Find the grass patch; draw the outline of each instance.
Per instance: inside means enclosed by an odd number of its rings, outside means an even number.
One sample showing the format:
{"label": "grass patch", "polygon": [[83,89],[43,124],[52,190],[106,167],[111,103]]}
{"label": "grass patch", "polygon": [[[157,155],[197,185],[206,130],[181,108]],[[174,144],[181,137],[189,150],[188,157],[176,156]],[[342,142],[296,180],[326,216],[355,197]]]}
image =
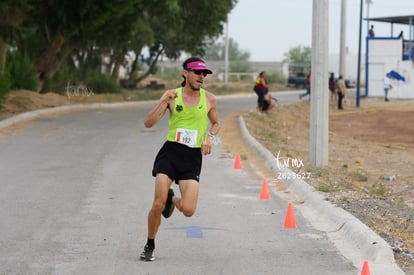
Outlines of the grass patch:
{"label": "grass patch", "polygon": [[368,176],[366,172],[362,171],[354,171],[352,175],[353,179],[355,179],[357,181],[363,182],[367,182],[368,180]]}
{"label": "grass patch", "polygon": [[321,192],[329,193],[331,192],[335,192],[339,191],[339,188],[337,187],[338,186],[327,184],[320,183],[315,186],[315,189]]}
{"label": "grass patch", "polygon": [[386,196],[389,190],[388,189],[384,184],[380,183],[376,183],[369,188],[368,189],[369,194],[372,195],[383,197]]}
{"label": "grass patch", "polygon": [[329,171],[327,169],[319,168],[314,168],[316,169],[312,169],[312,174],[314,174],[317,178],[324,177],[329,175]]}

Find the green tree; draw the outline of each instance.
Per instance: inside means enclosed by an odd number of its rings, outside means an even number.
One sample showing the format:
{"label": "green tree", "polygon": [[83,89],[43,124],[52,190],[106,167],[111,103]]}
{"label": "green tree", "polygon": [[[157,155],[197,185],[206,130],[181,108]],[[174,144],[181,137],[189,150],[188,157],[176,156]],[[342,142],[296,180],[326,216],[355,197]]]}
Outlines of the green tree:
{"label": "green tree", "polygon": [[[43,83],[54,75],[65,60],[69,65],[80,70],[82,78],[91,71],[100,71],[103,65],[106,65],[105,73],[113,77],[117,77],[120,66],[126,63],[125,57],[129,55],[134,57],[130,77],[139,81],[155,70],[156,63],[160,57],[177,58],[183,51],[193,54],[203,54],[208,40],[221,34],[223,22],[227,21],[227,15],[235,4],[237,0],[199,0],[195,2],[188,0],[135,0],[113,1],[81,0],[40,0],[36,1],[18,0],[5,0],[0,3],[0,11],[3,15],[0,19],[0,72],[5,59],[2,55],[8,47],[14,47],[24,57],[28,57],[35,69],[40,85],[39,89],[43,88]],[[141,76],[136,76],[136,67],[145,62],[148,66],[148,70]],[[147,56],[142,56],[143,49],[149,49]],[[101,62],[105,59],[106,63]]]}
{"label": "green tree", "polygon": [[[229,42],[229,60],[234,61],[248,61],[250,57],[250,52],[240,49],[238,44],[234,39],[230,38],[229,38],[228,44]],[[216,41],[215,43],[211,43],[213,44],[207,48],[204,57],[208,60],[224,60],[225,50],[225,43],[221,41]]]}
{"label": "green tree", "polygon": [[301,64],[310,64],[311,62],[311,49],[312,48],[300,45],[299,46],[292,48],[288,49],[290,50],[284,54],[285,60],[284,58],[284,62],[290,63]]}
{"label": "green tree", "polygon": [[24,21],[29,17],[30,13],[34,11],[34,5],[27,3],[30,1],[22,0],[5,0],[0,2],[0,64],[0,74],[5,72],[6,61],[8,49],[12,45],[14,40],[18,37],[18,30]]}
{"label": "green tree", "polygon": [[222,34],[223,28],[223,24],[227,19],[227,15],[235,5],[236,0],[199,0],[199,1],[185,0],[167,1],[166,8],[157,4],[151,10],[151,25],[154,32],[154,42],[147,46],[149,49],[149,56],[145,59],[149,68],[145,73],[138,78],[138,80],[145,78],[148,74],[152,73],[159,58],[164,55],[171,59],[175,59],[179,57],[183,51],[195,55],[203,56],[210,41]]}

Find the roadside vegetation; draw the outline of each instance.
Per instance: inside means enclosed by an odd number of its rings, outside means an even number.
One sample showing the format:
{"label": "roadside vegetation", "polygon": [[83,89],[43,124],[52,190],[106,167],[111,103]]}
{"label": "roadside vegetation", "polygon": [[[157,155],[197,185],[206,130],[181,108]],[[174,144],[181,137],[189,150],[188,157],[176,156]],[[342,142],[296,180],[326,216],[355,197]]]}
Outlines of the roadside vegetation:
{"label": "roadside vegetation", "polygon": [[[121,84],[126,88],[134,87],[149,76],[155,74],[157,62],[162,58],[175,59],[185,53],[192,55],[203,55],[206,49],[223,31],[223,24],[227,21],[227,16],[236,4],[237,0],[213,0],[208,2],[202,1],[194,5],[180,5],[180,1],[172,0],[130,0],[97,4],[95,0],[87,0],[79,2],[50,0],[38,1],[16,1],[1,1],[0,8],[1,17],[0,24],[0,78],[1,82],[0,93],[0,100],[4,99],[6,93],[11,90],[25,89],[43,93],[63,90],[69,80],[89,87],[100,93],[119,93]],[[126,68],[124,82],[119,81],[121,67]]]}
{"label": "roadside vegetation", "polygon": [[[177,86],[178,69],[160,68],[159,63],[164,60],[175,60],[185,55],[197,55],[209,61],[224,60],[225,46],[222,35],[227,16],[236,4],[237,0],[215,0],[181,7],[178,1],[164,0],[155,2],[150,0],[130,0],[110,4],[96,5],[94,0],[89,0],[76,3],[51,0],[29,2],[20,0],[1,2],[0,12],[4,15],[0,21],[0,109],[10,91],[23,89],[41,93],[51,92],[65,94],[68,84],[86,87],[96,94],[116,94],[121,96],[148,99],[159,96],[157,91],[153,93],[154,87],[145,90],[145,81],[151,78],[159,79],[166,87]],[[249,64],[250,52],[238,48],[238,43],[229,37],[228,44],[229,72],[252,74],[260,73]],[[209,84],[219,94],[242,92],[237,82],[253,82],[251,78],[231,80],[232,85],[222,85],[222,80],[217,79]],[[310,55],[310,47],[298,46],[285,53],[285,62],[306,62]],[[288,78],[279,70],[266,71],[269,84],[284,86]],[[136,95],[135,91],[147,93]],[[196,20],[203,20],[199,25]],[[251,92],[251,87],[245,91]]]}

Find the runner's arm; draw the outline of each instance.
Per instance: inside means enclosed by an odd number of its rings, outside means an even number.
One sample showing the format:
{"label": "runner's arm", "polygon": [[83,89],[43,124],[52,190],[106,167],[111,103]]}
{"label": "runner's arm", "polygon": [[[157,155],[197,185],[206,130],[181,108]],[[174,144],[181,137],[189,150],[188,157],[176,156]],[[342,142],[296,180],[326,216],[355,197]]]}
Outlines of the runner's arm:
{"label": "runner's arm", "polygon": [[146,128],[150,128],[154,125],[162,118],[168,108],[169,108],[171,113],[171,109],[170,105],[174,103],[174,99],[178,96],[175,90],[167,90],[161,97],[159,101],[155,107],[147,114],[144,124]]}
{"label": "runner's arm", "polygon": [[212,94],[210,93],[208,97],[209,98],[210,108],[208,115],[211,125],[210,129],[208,133],[210,136],[213,135],[217,135],[220,129],[219,122],[219,118],[217,110],[217,102],[216,97]]}
{"label": "runner's arm", "polygon": [[216,99],[214,95],[212,94],[208,94],[209,108],[208,116],[211,124],[211,126],[207,134],[204,142],[203,142],[201,150],[202,150],[202,154],[206,155],[211,153],[212,142],[215,137],[219,131],[219,121],[216,103]]}

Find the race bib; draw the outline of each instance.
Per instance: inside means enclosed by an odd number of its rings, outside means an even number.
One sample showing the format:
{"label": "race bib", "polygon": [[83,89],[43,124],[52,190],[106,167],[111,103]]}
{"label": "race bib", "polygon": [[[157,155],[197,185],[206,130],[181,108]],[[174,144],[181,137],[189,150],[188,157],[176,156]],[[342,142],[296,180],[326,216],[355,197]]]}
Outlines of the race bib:
{"label": "race bib", "polygon": [[176,142],[186,145],[190,147],[196,147],[197,143],[197,137],[198,131],[196,130],[185,129],[181,128],[177,128],[176,133]]}

